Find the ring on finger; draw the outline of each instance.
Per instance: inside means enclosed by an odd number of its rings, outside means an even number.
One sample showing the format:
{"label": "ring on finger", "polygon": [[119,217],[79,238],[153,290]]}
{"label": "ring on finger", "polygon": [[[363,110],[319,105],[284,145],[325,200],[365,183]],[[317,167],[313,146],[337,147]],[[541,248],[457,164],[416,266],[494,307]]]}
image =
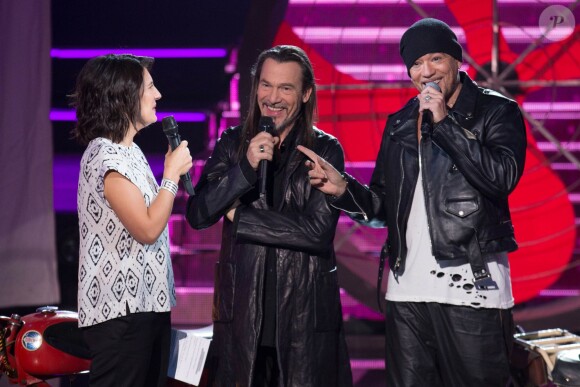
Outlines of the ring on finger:
{"label": "ring on finger", "polygon": [[260,145],[259,147],[259,151],[262,153],[266,152],[265,151],[264,145]]}
{"label": "ring on finger", "polygon": [[431,97],[430,95],[426,95],[425,97],[425,101],[428,102],[430,101]]}

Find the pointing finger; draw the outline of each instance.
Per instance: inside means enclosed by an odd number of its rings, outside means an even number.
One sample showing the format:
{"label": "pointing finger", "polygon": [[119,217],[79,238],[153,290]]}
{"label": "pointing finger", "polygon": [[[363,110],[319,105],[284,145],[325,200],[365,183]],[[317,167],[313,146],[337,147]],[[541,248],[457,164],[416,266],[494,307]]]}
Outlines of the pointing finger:
{"label": "pointing finger", "polygon": [[324,160],[313,151],[301,145],[297,145],[297,149],[308,157],[311,161],[311,165],[309,165],[309,167],[320,175],[326,177],[326,175],[322,167],[321,168],[320,160]]}
{"label": "pointing finger", "polygon": [[318,159],[318,155],[313,151],[301,145],[299,145],[298,144],[297,149],[304,154],[310,159],[314,162],[316,162]]}

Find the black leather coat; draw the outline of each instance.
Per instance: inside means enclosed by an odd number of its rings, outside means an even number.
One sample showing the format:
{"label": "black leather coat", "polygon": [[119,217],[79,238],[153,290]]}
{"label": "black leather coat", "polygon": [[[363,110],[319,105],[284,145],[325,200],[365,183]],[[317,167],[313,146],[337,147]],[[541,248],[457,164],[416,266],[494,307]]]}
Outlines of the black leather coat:
{"label": "black leather coat", "polygon": [[[187,220],[196,229],[206,228],[217,222],[237,199],[242,199],[233,223],[224,218],[220,256],[215,269],[215,285],[213,310],[214,334],[208,361],[213,386],[251,386],[263,315],[264,270],[267,247],[275,247],[277,261],[277,347],[282,386],[352,386],[351,370],[344,336],[333,240],[340,211],[328,205],[325,195],[310,185],[305,164],[306,158],[291,143],[291,153],[283,173],[283,200],[278,208],[269,208],[265,199],[258,197],[256,175],[243,155],[242,163],[236,161],[242,127],[235,127],[224,132],[205,166],[194,196],[188,201]],[[340,170],[344,168],[344,158],[342,148],[336,139],[314,128],[314,150]]]}
{"label": "black leather coat", "polygon": [[[490,90],[479,88],[465,73],[461,72],[462,88],[454,107],[449,110],[448,117],[433,126],[432,132],[423,134],[421,142],[421,161],[424,193],[433,255],[439,260],[466,259],[474,266],[473,260],[481,259],[482,254],[517,250],[508,204],[508,196],[516,186],[523,172],[526,148],[525,127],[517,103]],[[384,132],[381,146],[369,188],[348,176],[348,191],[332,204],[346,211],[356,220],[374,227],[388,227],[387,251],[390,267],[396,275],[403,272],[407,253],[406,238],[407,224],[419,171],[417,125],[419,101],[414,97],[399,111],[389,116]]]}

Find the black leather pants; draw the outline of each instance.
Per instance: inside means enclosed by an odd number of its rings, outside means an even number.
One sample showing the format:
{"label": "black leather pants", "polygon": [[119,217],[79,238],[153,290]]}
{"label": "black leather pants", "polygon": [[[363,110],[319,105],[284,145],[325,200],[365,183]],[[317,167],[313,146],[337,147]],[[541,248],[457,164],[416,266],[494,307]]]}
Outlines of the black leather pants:
{"label": "black leather pants", "polygon": [[435,303],[413,302],[387,302],[386,313],[386,364],[387,386],[392,387],[438,387],[479,387],[504,387],[510,378],[509,357],[511,352],[514,329],[513,318],[510,310],[476,308]]}

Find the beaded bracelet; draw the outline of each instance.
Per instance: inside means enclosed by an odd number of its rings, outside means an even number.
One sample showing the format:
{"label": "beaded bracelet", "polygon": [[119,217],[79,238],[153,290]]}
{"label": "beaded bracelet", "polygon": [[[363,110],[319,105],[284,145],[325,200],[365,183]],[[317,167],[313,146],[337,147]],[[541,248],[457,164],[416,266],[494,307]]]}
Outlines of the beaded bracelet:
{"label": "beaded bracelet", "polygon": [[168,179],[163,178],[160,187],[160,189],[165,189],[172,193],[175,196],[177,193],[178,189],[178,185],[174,182]]}

